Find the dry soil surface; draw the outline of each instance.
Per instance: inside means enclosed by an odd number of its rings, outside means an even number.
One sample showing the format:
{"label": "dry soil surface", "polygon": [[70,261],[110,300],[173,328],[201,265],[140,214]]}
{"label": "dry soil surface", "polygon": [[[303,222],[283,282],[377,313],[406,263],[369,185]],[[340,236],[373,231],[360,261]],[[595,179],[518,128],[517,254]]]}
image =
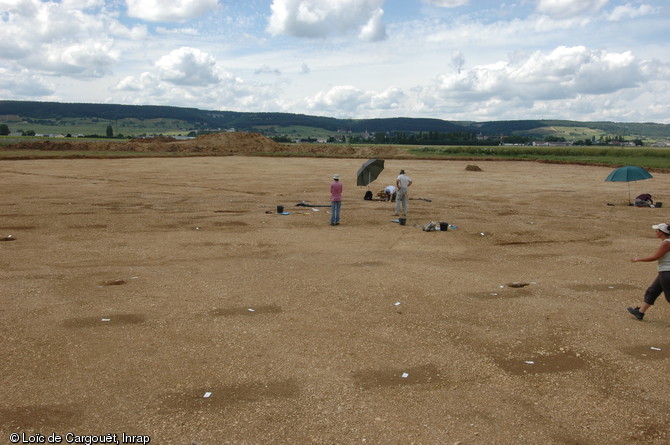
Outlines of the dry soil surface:
{"label": "dry soil surface", "polygon": [[[465,170],[470,161],[387,160],[385,170],[371,188],[375,193],[392,182],[403,167],[413,180],[407,226],[392,222],[393,203],[363,200],[366,187],[355,187],[355,175],[363,160],[226,156],[173,159],[41,160],[0,162],[0,272],[0,376],[0,442],[46,438],[55,433],[66,443],[83,443],[85,435],[146,435],[156,444],[552,444],[667,444],[670,439],[670,307],[662,296],[641,323],[627,313],[626,307],[637,303],[656,273],[654,263],[630,263],[630,257],[651,255],[660,243],[650,226],[668,218],[670,174],[656,173],[654,179],[630,184],[632,196],[647,191],[668,205],[661,208],[628,207],[628,184],[603,181],[612,168],[515,162],[476,162],[482,172]],[[344,190],[341,226],[329,226],[329,184],[334,173],[341,173]],[[424,232],[421,227],[432,220],[454,226],[446,232]],[[276,205],[283,205],[289,215],[276,215]]]}

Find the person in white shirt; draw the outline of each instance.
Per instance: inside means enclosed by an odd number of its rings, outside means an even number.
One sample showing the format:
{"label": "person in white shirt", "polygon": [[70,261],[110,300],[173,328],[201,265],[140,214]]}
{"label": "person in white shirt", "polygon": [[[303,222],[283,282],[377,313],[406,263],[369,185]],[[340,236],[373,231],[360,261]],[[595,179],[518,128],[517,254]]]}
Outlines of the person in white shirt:
{"label": "person in white shirt", "polygon": [[395,199],[395,195],[397,191],[397,188],[393,185],[388,185],[384,190],[384,192],[386,196],[386,201],[391,201]]}
{"label": "person in white shirt", "polygon": [[402,202],[402,210],[403,216],[407,216],[408,187],[412,184],[412,180],[406,175],[404,170],[401,170],[399,175],[396,180],[397,191],[395,212],[394,215],[399,215],[400,207]]}
{"label": "person in white shirt", "polygon": [[658,273],[656,278],[650,286],[646,290],[643,301],[640,306],[634,307],[628,307],[628,311],[638,320],[642,321],[648,309],[653,305],[662,292],[665,296],[666,300],[670,303],[670,226],[666,223],[662,223],[651,226],[656,232],[656,237],[662,241],[655,253],[647,257],[636,257],[631,259],[631,262],[649,262],[658,261],[657,267]]}

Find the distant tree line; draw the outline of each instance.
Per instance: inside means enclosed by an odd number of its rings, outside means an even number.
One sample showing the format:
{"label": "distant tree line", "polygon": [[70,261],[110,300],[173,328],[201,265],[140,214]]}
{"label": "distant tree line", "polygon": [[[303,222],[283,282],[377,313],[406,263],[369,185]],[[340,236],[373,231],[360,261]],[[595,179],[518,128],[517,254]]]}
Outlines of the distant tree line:
{"label": "distant tree line", "polygon": [[417,132],[376,132],[373,137],[364,142],[372,142],[378,144],[411,145],[478,145],[478,141],[476,133],[472,132],[454,131],[450,132],[428,131],[421,131]]}
{"label": "distant tree line", "polygon": [[[592,139],[569,141],[564,137],[549,135],[541,137],[526,135],[514,135],[490,137],[482,136],[472,132],[434,132],[430,131],[413,133],[403,132],[383,132],[358,134],[350,133],[345,136],[338,138],[331,136],[326,139],[328,143],[344,142],[356,144],[419,145],[429,146],[433,145],[444,146],[486,146],[506,144],[511,145],[531,145],[535,142],[561,143],[579,146],[627,144],[631,142],[638,146],[644,146],[643,142],[639,138],[629,142],[622,136],[602,137],[598,140]],[[281,143],[295,142],[296,139],[286,135],[271,136],[274,141]],[[296,140],[303,143],[314,143],[319,141],[315,138],[309,137]]]}
{"label": "distant tree line", "polygon": [[[99,119],[106,122],[131,118],[142,120],[157,119],[173,119],[188,123],[188,127],[199,132],[219,128],[233,128],[243,131],[256,131],[260,127],[279,127],[302,126],[322,129],[334,132],[347,132],[351,134],[369,132],[376,136],[379,132],[409,143],[415,138],[428,145],[432,141],[455,143],[459,140],[474,142],[471,135],[483,135],[492,138],[501,137],[512,138],[517,134],[527,133],[539,128],[555,126],[580,127],[600,130],[607,134],[640,135],[651,138],[670,138],[670,125],[653,123],[586,122],[560,120],[529,120],[474,122],[423,118],[346,119],[288,113],[265,113],[201,110],[195,108],[143,105],[93,104],[0,100],[0,115],[12,115],[46,124],[64,118],[80,118]],[[437,137],[415,135],[428,132]],[[588,138],[580,142],[587,143]]]}

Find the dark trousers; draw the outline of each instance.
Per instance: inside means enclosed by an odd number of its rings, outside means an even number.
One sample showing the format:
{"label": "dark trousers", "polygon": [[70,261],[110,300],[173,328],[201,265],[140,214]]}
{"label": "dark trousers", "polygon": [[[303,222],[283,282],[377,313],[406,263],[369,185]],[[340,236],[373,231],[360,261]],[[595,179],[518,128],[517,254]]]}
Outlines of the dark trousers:
{"label": "dark trousers", "polygon": [[653,305],[656,300],[660,295],[662,293],[664,293],[666,299],[670,304],[670,271],[662,271],[664,272],[659,272],[656,278],[652,284],[648,287],[645,293],[644,298],[645,303]]}

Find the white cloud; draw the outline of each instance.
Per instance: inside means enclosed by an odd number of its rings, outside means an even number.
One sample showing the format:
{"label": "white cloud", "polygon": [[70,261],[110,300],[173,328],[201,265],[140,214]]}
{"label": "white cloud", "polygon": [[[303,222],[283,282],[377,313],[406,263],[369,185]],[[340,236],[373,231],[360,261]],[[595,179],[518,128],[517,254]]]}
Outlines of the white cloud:
{"label": "white cloud", "polygon": [[374,42],[374,41],[386,40],[386,29],[383,20],[384,11],[379,7],[370,18],[367,24],[362,27],[359,33],[359,38],[362,40]]}
{"label": "white cloud", "polygon": [[559,19],[565,19],[592,14],[602,9],[610,0],[537,0],[537,12]]}
{"label": "white cloud", "polygon": [[425,3],[431,4],[436,6],[443,7],[451,8],[461,6],[468,4],[471,0],[421,0]]}
{"label": "white cloud", "polygon": [[113,41],[105,41],[88,40],[62,47],[56,44],[45,45],[46,54],[38,58],[32,56],[29,63],[42,70],[61,75],[69,75],[74,77],[89,78],[101,77],[111,72],[111,67],[117,64],[120,58],[120,53],[113,48]]}
{"label": "white cloud", "polygon": [[502,100],[522,100],[526,101],[547,100],[561,100],[573,98],[579,95],[602,95],[637,86],[650,76],[643,71],[643,63],[630,53],[614,53],[590,50],[584,47],[559,47],[549,53],[535,52],[525,59],[480,66],[464,71],[459,74],[446,74],[438,76],[436,87],[440,96],[454,100],[483,100],[487,98],[498,98]]}
{"label": "white cloud", "polygon": [[369,102],[370,98],[370,94],[350,85],[344,85],[340,86],[336,86],[327,91],[319,92],[312,97],[306,99],[306,104],[308,109],[316,111],[324,111],[335,112],[344,115],[354,112],[361,106]]}
{"label": "white cloud", "polygon": [[6,99],[19,99],[23,96],[27,96],[32,98],[39,97],[51,96],[55,91],[54,85],[46,82],[41,77],[31,73],[27,70],[22,70],[18,72],[13,72],[9,70],[0,68],[0,76],[3,80],[0,84],[0,96]]}
{"label": "white cloud", "polygon": [[214,58],[209,54],[194,48],[182,47],[159,58],[154,65],[157,69],[125,77],[110,89],[114,103],[143,104],[162,104],[174,106],[196,107],[203,109],[218,110],[247,111],[251,109],[259,111],[276,111],[284,106],[276,95],[281,89],[278,85],[248,82],[219,68]]}
{"label": "white cloud", "polygon": [[131,17],[153,22],[182,22],[199,17],[210,11],[214,10],[218,5],[218,0],[125,0],[127,7],[127,14]]}
{"label": "white cloud", "polygon": [[370,108],[373,110],[391,110],[400,108],[406,99],[405,93],[399,88],[392,87],[380,93],[371,95]]}
{"label": "white cloud", "polygon": [[97,0],[67,0],[60,3],[51,1],[43,2],[36,0],[17,0],[0,2],[0,15],[2,22],[0,29],[0,61],[7,60],[17,68],[26,68],[47,74],[89,78],[100,77],[110,73],[119,60],[119,55],[114,38],[121,35],[136,38],[146,37],[146,29],[142,27],[127,28],[102,10],[96,10],[104,3]]}
{"label": "white cloud", "polygon": [[193,107],[210,110],[252,111],[276,111],[284,106],[277,98],[275,93],[276,89],[267,85],[246,83],[242,79],[229,75],[223,78],[216,88],[209,88],[196,86],[175,84],[164,80],[150,72],[145,72],[137,76],[129,76],[118,83],[111,91],[114,96],[114,103],[122,103],[142,105],[147,104],[158,104],[174,106]]}
{"label": "white cloud", "polygon": [[148,29],[145,25],[134,25],[133,27],[129,28],[123,25],[116,21],[111,21],[107,26],[107,31],[112,36],[124,39],[128,39],[136,41],[141,41],[146,40],[150,37]]}
{"label": "white cloud", "polygon": [[254,70],[254,74],[258,75],[269,74],[275,76],[281,76],[281,71],[268,65],[264,65]]}
{"label": "white cloud", "polygon": [[670,73],[670,65],[661,62],[641,60],[629,52],[610,52],[579,47],[559,47],[549,52],[537,51],[523,57],[519,55],[512,59],[465,69],[458,73],[447,73],[439,75],[432,84],[426,83],[406,93],[402,106],[413,110],[412,115],[457,120],[481,120],[522,119],[535,116],[582,120],[642,121],[669,122],[663,113],[670,109],[670,95],[667,91],[667,79]]}
{"label": "white cloud", "polygon": [[328,90],[319,92],[312,96],[305,99],[305,106],[312,112],[321,113],[325,112],[342,117],[348,116],[353,114],[361,116],[366,115],[373,115],[400,108],[407,99],[406,95],[400,88],[392,87],[381,92],[371,91],[365,91],[350,85],[335,86]]}
{"label": "white cloud", "polygon": [[657,12],[657,9],[649,5],[644,4],[637,7],[629,3],[615,7],[613,11],[607,16],[608,20],[617,22],[625,20],[633,19],[651,14]]}
{"label": "white cloud", "polygon": [[267,29],[273,36],[284,34],[296,37],[303,37],[316,38],[349,33],[353,31],[358,31],[360,37],[367,40],[383,40],[386,35],[382,19],[383,13],[381,6],[384,0],[274,0],[271,6],[272,12]]}
{"label": "white cloud", "polygon": [[3,21],[3,25],[0,29],[1,40],[10,39],[18,43],[26,43],[30,46],[35,43],[42,43],[51,41],[55,39],[66,39],[71,38],[84,31],[93,24],[87,20],[87,16],[75,10],[71,10],[62,5],[53,2],[43,3],[37,0],[26,0],[19,2],[14,2],[1,9],[7,19]]}
{"label": "white cloud", "polygon": [[157,34],[170,35],[195,36],[199,35],[199,32],[197,28],[190,27],[184,28],[167,28],[159,26],[155,28]]}
{"label": "white cloud", "polygon": [[256,75],[262,75],[266,74],[275,75],[281,75],[281,71],[279,69],[273,68],[267,65],[263,65],[254,71],[255,76]]}
{"label": "white cloud", "polygon": [[61,4],[65,9],[72,10],[85,10],[99,8],[104,6],[104,0],[61,0]]}
{"label": "white cloud", "polygon": [[670,122],[669,42],[662,0],[517,0],[510,2],[447,0],[396,1],[374,0],[191,0],[169,1],[109,0],[0,0],[0,98],[170,105],[242,111],[282,111],[351,117],[387,117],[404,116],[467,120],[521,119],[531,117]]}
{"label": "white cloud", "polygon": [[221,79],[217,73],[216,60],[208,54],[194,48],[186,47],[182,47],[160,58],[155,64],[161,79],[165,81],[178,85],[182,85],[206,87],[206,86],[219,83]]}

